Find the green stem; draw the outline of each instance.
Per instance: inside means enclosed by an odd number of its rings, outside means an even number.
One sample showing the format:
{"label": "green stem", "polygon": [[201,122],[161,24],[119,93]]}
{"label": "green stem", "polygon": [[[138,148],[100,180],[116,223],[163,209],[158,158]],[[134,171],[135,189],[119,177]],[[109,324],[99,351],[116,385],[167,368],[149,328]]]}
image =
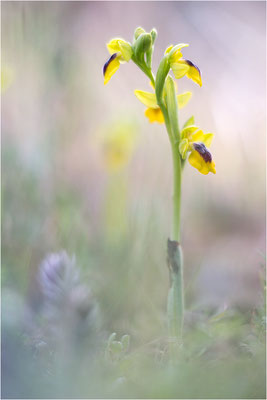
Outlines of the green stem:
{"label": "green stem", "polygon": [[173,168],[173,209],[172,232],[172,239],[176,241],[180,242],[180,221],[181,199],[181,184],[182,176],[181,161],[179,153],[178,143],[171,143],[172,150]]}
{"label": "green stem", "polygon": [[182,170],[181,159],[179,151],[179,145],[180,135],[178,119],[178,110],[175,87],[171,78],[167,76],[166,83],[166,97],[164,102],[162,98],[158,97],[158,103],[164,116],[166,128],[169,136],[172,151],[173,173],[173,199],[172,240],[168,240],[168,262],[170,273],[170,287],[168,297],[168,305],[167,309],[170,344],[170,353],[174,363],[177,358],[177,351],[182,339],[184,312],[183,274],[183,262],[182,251],[180,243],[180,222],[181,200],[181,192]]}
{"label": "green stem", "polygon": [[175,363],[178,357],[180,346],[182,342],[184,315],[184,294],[183,271],[183,262],[182,249],[180,243],[180,221],[181,199],[181,180],[182,176],[181,161],[179,154],[179,145],[175,140],[171,142],[173,165],[173,209],[172,232],[172,241],[167,241],[174,246],[175,250],[170,255],[170,250],[168,245],[168,254],[170,277],[170,287],[168,295],[167,311],[170,348],[170,354],[172,362]]}
{"label": "green stem", "polygon": [[182,176],[181,159],[179,150],[180,134],[178,116],[178,108],[176,92],[176,88],[173,80],[171,76],[167,76],[165,86],[165,97],[167,109],[168,119],[168,123],[170,127],[172,133],[171,137],[172,137],[171,143],[173,166],[173,215],[172,240],[180,242],[180,216],[181,194],[181,180]]}
{"label": "green stem", "polygon": [[144,65],[133,57],[132,59],[149,78],[155,88],[157,102],[163,114],[167,131],[171,145],[173,166],[173,208],[172,231],[172,240],[168,240],[168,264],[170,272],[170,287],[168,297],[168,304],[167,308],[170,343],[170,351],[173,362],[177,359],[177,347],[181,343],[183,326],[184,312],[183,275],[183,262],[182,251],[180,243],[180,220],[181,198],[181,189],[182,171],[183,167],[179,151],[180,132],[178,118],[178,109],[175,85],[172,79],[168,74],[170,67],[167,55],[162,60],[158,69],[156,79],[156,85],[151,69]]}
{"label": "green stem", "polygon": [[153,74],[151,68],[148,68],[146,64],[137,60],[134,55],[133,57],[132,55],[132,60],[145,74],[150,80],[154,88],[155,86],[155,79]]}
{"label": "green stem", "polygon": [[172,153],[173,171],[173,208],[172,231],[172,240],[180,242],[180,219],[181,197],[181,186],[182,174],[181,159],[179,155],[179,143],[175,139],[172,131],[167,109],[164,103],[159,106],[160,107],[164,116],[165,122],[166,127],[170,142],[171,146]]}
{"label": "green stem", "polygon": [[171,143],[173,167],[173,208],[172,231],[172,243],[176,244],[176,249],[173,255],[168,254],[170,274],[170,281],[171,283],[168,296],[168,318],[169,334],[171,342],[170,345],[170,350],[173,361],[175,361],[177,357],[177,352],[182,339],[183,330],[184,310],[183,266],[182,249],[180,243],[180,222],[181,200],[181,184],[182,178],[181,159],[179,155],[179,144],[173,139]]}

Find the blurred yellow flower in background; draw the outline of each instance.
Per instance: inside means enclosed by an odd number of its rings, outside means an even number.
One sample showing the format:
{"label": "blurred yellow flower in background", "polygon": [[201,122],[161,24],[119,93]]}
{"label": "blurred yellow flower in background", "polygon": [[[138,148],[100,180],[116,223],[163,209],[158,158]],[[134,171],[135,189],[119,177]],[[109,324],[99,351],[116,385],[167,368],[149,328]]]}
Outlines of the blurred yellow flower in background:
{"label": "blurred yellow flower in background", "polygon": [[6,65],[1,65],[1,93],[4,93],[11,85],[14,80],[14,72],[13,68]]}
{"label": "blurred yellow flower in background", "polygon": [[126,167],[132,158],[138,142],[137,127],[134,121],[130,119],[119,118],[108,125],[100,138],[103,163],[109,175],[108,177],[106,191],[104,206],[105,238],[107,242],[113,244],[122,240],[125,236],[127,231],[128,221],[127,200],[128,202],[128,183]]}
{"label": "blurred yellow flower in background", "polygon": [[119,170],[126,166],[130,160],[136,147],[137,141],[137,132],[134,124],[129,121],[118,121],[109,127],[105,133],[102,138],[102,150],[104,159],[104,163],[106,167],[109,172],[114,172]]}

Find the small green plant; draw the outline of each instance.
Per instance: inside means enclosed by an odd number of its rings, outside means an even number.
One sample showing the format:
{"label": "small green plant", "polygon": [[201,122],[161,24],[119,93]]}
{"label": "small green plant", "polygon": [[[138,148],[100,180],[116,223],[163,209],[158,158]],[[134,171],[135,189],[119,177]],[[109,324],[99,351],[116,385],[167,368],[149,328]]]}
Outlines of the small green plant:
{"label": "small green plant", "polygon": [[130,343],[130,336],[126,334],[122,336],[120,342],[119,340],[115,340],[117,335],[114,331],[109,337],[107,343],[105,354],[105,358],[110,361],[115,362],[122,358],[124,354],[128,351]]}
{"label": "small green plant", "polygon": [[157,31],[153,28],[149,33],[139,26],[135,31],[132,44],[120,38],[113,39],[106,45],[111,55],[103,67],[104,84],[108,83],[110,79],[122,64],[131,60],[144,72],[154,92],[148,92],[140,90],[135,90],[135,95],[146,107],[145,114],[150,123],[165,123],[171,146],[173,165],[173,214],[171,239],[168,239],[168,263],[171,282],[168,299],[168,316],[169,334],[172,350],[181,343],[183,329],[184,311],[183,276],[183,258],[180,240],[180,219],[182,174],[187,158],[190,164],[202,174],[216,173],[214,161],[208,148],[213,138],[213,133],[204,133],[195,123],[193,115],[180,129],[178,111],[186,105],[191,98],[192,92],[177,94],[177,85],[170,74],[171,70],[177,80],[185,76],[202,86],[201,74],[199,68],[192,62],[182,57],[182,50],[189,44],[180,44],[168,46],[160,63],[155,77],[152,71],[152,59]]}

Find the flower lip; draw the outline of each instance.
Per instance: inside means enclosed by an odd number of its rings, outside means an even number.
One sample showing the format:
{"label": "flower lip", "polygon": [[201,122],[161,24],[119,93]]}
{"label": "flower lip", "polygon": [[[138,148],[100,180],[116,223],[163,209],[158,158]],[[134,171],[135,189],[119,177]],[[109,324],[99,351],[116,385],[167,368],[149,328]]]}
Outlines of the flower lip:
{"label": "flower lip", "polygon": [[190,66],[191,67],[192,67],[196,68],[200,75],[201,75],[201,72],[197,65],[192,62],[189,60],[185,59],[184,62],[185,60],[186,64]]}
{"label": "flower lip", "polygon": [[212,161],[212,157],[211,153],[207,150],[206,146],[202,143],[194,143],[193,146],[194,148],[200,155],[206,163],[211,163]]}
{"label": "flower lip", "polygon": [[103,69],[103,75],[105,76],[106,71],[110,63],[117,57],[117,53],[113,53],[115,54],[112,54],[106,63],[104,64]]}

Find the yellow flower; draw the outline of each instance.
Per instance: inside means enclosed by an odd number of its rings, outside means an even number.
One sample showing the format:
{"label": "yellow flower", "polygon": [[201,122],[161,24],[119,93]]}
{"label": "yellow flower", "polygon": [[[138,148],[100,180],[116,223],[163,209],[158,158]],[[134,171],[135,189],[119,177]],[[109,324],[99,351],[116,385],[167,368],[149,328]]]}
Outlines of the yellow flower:
{"label": "yellow flower", "polygon": [[131,45],[127,42],[122,39],[116,38],[110,41],[107,45],[108,51],[110,52],[111,56],[108,60],[104,65],[103,70],[104,80],[104,84],[105,84],[109,81],[113,74],[117,71],[121,64],[125,62],[129,62],[133,54]]}
{"label": "yellow flower", "polygon": [[173,72],[176,79],[179,79],[186,75],[190,79],[191,79],[200,86],[202,86],[201,73],[199,69],[195,64],[188,60],[182,58],[181,48],[189,46],[187,44],[180,44],[176,46],[170,46],[166,49],[165,54],[170,54],[169,58],[170,66]]}
{"label": "yellow flower", "polygon": [[[145,114],[147,118],[148,118],[150,123],[156,122],[160,123],[164,123],[164,118],[161,110],[157,103],[156,97],[155,93],[146,92],[139,90],[135,90],[135,92],[134,92],[136,96],[143,104],[147,106],[147,109],[145,110]],[[190,92],[186,92],[181,94],[177,95],[178,107],[182,108],[187,104],[190,99],[192,95],[192,93]]]}
{"label": "yellow flower", "polygon": [[164,117],[160,108],[159,107],[155,108],[150,107],[152,108],[147,108],[145,111],[145,115],[148,119],[150,123],[157,122],[161,124],[165,123],[164,122]]}
{"label": "yellow flower", "polygon": [[203,174],[208,174],[209,172],[216,173],[215,164],[210,153],[207,148],[210,146],[214,135],[211,133],[204,134],[196,125],[185,126],[181,132],[181,140],[179,146],[179,150],[181,155],[184,160],[188,152],[191,152],[188,159],[191,165],[197,169]]}
{"label": "yellow flower", "polygon": [[113,172],[117,171],[121,169],[128,164],[133,154],[137,141],[137,136],[136,132],[135,127],[131,122],[125,121],[119,121],[121,122],[114,123],[109,129],[102,137],[102,146],[104,159],[106,167],[108,171]]}
{"label": "yellow flower", "polygon": [[6,65],[2,65],[1,68],[1,92],[4,93],[11,85],[14,79],[14,69]]}

